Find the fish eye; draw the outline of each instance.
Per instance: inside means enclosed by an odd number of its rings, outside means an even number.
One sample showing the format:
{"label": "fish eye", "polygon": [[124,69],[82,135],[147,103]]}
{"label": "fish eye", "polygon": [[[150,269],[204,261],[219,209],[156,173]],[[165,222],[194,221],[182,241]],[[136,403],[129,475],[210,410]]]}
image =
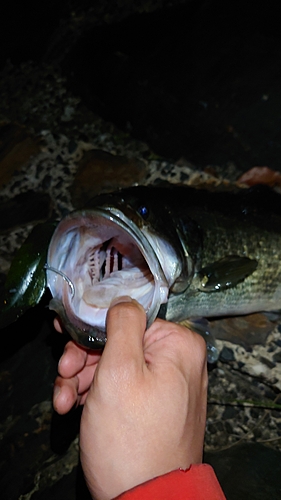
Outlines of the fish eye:
{"label": "fish eye", "polygon": [[149,211],[147,207],[145,205],[141,205],[137,210],[137,211],[141,216],[145,221],[147,219],[149,215]]}

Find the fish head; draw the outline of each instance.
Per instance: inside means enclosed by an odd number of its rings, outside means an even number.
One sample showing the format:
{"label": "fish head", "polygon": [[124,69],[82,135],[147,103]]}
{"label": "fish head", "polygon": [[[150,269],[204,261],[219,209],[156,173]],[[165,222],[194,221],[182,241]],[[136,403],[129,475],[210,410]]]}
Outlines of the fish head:
{"label": "fish head", "polygon": [[121,192],[116,194],[97,197],[93,205],[68,215],[59,224],[54,233],[49,246],[46,266],[47,284],[53,297],[50,305],[60,316],[66,328],[76,341],[84,346],[94,348],[103,346],[106,340],[106,315],[112,301],[121,296],[129,296],[141,303],[146,312],[148,326],[154,321],[162,304],[167,302],[170,288],[182,272],[182,264],[168,238],[160,231],[155,229],[155,213],[148,209],[148,205],[140,204],[135,195],[131,200],[127,191],[127,200]]}

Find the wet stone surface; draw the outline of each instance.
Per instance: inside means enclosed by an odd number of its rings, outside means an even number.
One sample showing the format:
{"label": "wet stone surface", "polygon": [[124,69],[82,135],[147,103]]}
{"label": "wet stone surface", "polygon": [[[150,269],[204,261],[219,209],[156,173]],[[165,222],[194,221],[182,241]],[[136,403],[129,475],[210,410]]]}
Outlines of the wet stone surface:
{"label": "wet stone surface", "polygon": [[[111,2],[103,2],[94,10],[85,2],[72,2],[72,15],[65,13],[57,31],[58,21],[54,20],[51,37],[43,40],[44,51],[11,50],[3,63],[0,82],[0,204],[2,229],[0,233],[0,284],[2,284],[14,254],[39,218],[44,221],[50,212],[59,219],[87,197],[119,185],[147,184],[165,181],[231,189],[242,172],[256,165],[265,164],[274,169],[280,169],[279,69],[276,65],[276,53],[279,59],[280,38],[274,22],[270,30],[270,4],[262,13],[241,11],[241,2],[231,2],[228,16],[220,3],[175,2],[177,9],[166,12],[168,2],[138,2],[113,9]],[[51,398],[57,363],[67,338],[54,333],[51,312],[46,308],[50,297],[46,294],[41,303],[16,323],[3,330],[0,360],[0,488],[2,500],[89,499],[78,458],[79,409],[61,418],[53,412]],[[229,500],[281,498],[280,454],[281,450],[281,356],[280,317],[270,323],[259,322],[260,329],[250,335],[230,336],[227,325],[218,340],[220,359],[209,371],[208,415],[205,445],[205,460],[213,465]],[[90,51],[84,59],[85,40],[95,37],[93,25],[103,41],[89,67]],[[149,22],[148,36],[142,47],[136,45],[138,30]],[[27,201],[28,192],[40,203],[29,210]],[[161,26],[155,49],[149,37],[155,34],[156,26]],[[123,30],[125,35],[115,46],[111,36]],[[17,207],[11,220],[9,206]],[[241,18],[241,39],[236,33]],[[133,43],[125,44],[134,30]],[[172,25],[181,36],[173,37]],[[167,26],[167,20],[172,12],[171,24]]]}

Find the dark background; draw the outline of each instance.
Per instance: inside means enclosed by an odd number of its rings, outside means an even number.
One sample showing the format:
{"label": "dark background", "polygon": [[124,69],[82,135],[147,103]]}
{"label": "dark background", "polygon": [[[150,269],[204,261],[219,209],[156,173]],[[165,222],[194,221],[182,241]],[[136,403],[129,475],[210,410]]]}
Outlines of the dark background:
{"label": "dark background", "polygon": [[[8,58],[15,66],[28,59],[56,63],[67,77],[69,87],[82,98],[86,105],[107,120],[112,121],[135,137],[145,140],[157,154],[177,161],[181,156],[200,167],[215,165],[217,169],[231,173],[232,162],[240,172],[257,165],[266,165],[274,169],[280,169],[281,151],[280,145],[281,119],[280,15],[277,2],[269,1],[261,7],[259,3],[236,0],[223,1],[219,0],[177,2],[172,6],[155,10],[152,2],[151,12],[136,13],[135,2],[128,2],[123,10],[114,2],[66,1],[56,2],[51,0],[33,4],[12,2],[2,7],[1,21],[3,25],[0,62],[3,66]],[[93,5],[98,15],[91,14]]]}

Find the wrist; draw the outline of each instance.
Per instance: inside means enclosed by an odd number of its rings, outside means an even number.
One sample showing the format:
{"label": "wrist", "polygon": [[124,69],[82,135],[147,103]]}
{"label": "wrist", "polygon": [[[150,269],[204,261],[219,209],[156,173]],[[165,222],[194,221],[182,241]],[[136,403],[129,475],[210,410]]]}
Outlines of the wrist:
{"label": "wrist", "polygon": [[[85,466],[85,457],[81,453],[81,461],[90,494],[94,500],[111,500],[117,498],[125,492],[130,491],[159,477],[163,477],[177,471],[181,472],[189,470],[194,467],[202,465],[201,461],[191,466],[190,461],[180,462],[183,466],[178,466],[179,461],[175,460],[161,462],[158,458],[153,461],[149,461],[148,467],[145,463],[142,464],[136,460],[122,460],[120,466],[117,462],[113,463],[109,461],[106,466],[102,466],[101,462],[98,467],[96,462],[92,467]],[[127,469],[126,464],[130,465]],[[93,474],[93,469],[96,472]],[[132,467],[132,461],[134,464]]]}

